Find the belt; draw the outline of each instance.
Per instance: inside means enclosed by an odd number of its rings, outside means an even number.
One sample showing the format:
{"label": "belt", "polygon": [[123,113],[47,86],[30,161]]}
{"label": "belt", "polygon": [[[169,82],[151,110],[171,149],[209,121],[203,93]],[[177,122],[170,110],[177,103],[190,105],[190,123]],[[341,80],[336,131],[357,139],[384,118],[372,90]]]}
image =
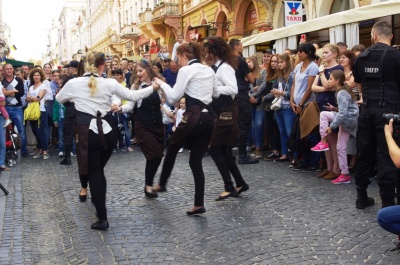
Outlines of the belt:
{"label": "belt", "polygon": [[400,109],[400,104],[394,104],[383,101],[384,102],[380,102],[372,101],[374,102],[367,101],[362,104],[363,107],[376,107],[383,108],[396,109]]}

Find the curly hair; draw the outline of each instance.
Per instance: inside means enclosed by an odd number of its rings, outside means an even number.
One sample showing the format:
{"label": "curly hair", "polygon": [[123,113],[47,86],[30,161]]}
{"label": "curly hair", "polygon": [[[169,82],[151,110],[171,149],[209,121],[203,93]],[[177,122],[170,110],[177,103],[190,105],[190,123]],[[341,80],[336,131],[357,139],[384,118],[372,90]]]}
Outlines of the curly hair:
{"label": "curly hair", "polygon": [[203,42],[203,47],[205,48],[205,52],[218,57],[221,61],[222,60],[230,65],[233,69],[237,70],[238,66],[238,61],[236,57],[233,52],[233,49],[220,37],[214,36],[213,36],[206,38]]}

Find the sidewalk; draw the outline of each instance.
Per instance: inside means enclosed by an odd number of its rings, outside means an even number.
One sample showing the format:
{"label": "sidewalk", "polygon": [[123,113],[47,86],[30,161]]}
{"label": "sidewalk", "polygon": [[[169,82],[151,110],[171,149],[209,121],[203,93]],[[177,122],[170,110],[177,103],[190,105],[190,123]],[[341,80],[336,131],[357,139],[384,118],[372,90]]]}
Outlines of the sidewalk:
{"label": "sidewalk", "polygon": [[376,181],[369,187],[369,195],[374,197],[378,204],[368,209],[358,211],[355,207],[355,190],[354,179],[349,185],[335,185],[306,173],[295,172],[287,168],[287,164],[262,161],[258,164],[239,166],[251,189],[238,198],[231,198],[218,202],[214,201],[223,189],[222,180],[211,158],[207,156],[203,162],[206,179],[205,206],[207,214],[189,217],[184,213],[192,207],[194,191],[193,179],[188,163],[189,152],[178,154],[177,161],[169,183],[167,193],[160,193],[157,199],[146,198],[143,193],[145,160],[142,153],[136,147],[133,153],[114,153],[106,167],[107,186],[107,201],[110,229],[104,232],[91,230],[89,225],[96,220],[94,207],[88,199],[84,204],[78,201],[80,187],[75,157],[72,166],[60,166],[56,153],[52,151],[50,160],[21,158],[8,176],[3,173],[0,180],[10,193],[7,197],[0,193],[0,264],[223,264],[400,264],[400,254],[388,251],[397,237],[382,230],[376,222],[376,213],[380,207],[380,203]]}

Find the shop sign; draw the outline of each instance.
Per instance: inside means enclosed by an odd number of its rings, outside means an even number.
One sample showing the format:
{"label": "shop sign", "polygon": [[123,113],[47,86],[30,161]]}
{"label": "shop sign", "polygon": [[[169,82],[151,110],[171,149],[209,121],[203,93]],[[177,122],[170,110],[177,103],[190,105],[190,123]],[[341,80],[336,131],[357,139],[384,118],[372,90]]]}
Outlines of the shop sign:
{"label": "shop sign", "polygon": [[300,23],[302,22],[303,13],[302,12],[302,2],[300,1],[284,1],[285,5],[285,9],[284,22],[285,26],[288,26]]}
{"label": "shop sign", "polygon": [[255,9],[251,9],[253,10],[249,10],[248,14],[249,20],[249,24],[253,24],[257,22],[257,14]]}
{"label": "shop sign", "polygon": [[197,29],[193,29],[189,30],[189,36],[190,40],[196,40],[198,36],[197,31]]}

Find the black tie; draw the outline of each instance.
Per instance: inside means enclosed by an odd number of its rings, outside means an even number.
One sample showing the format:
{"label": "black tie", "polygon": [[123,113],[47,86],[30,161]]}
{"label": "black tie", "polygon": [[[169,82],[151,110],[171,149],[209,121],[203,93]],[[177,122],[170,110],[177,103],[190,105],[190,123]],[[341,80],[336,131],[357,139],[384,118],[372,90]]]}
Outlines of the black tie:
{"label": "black tie", "polygon": [[218,67],[213,64],[212,66],[211,64],[211,67],[214,71],[216,74]]}

